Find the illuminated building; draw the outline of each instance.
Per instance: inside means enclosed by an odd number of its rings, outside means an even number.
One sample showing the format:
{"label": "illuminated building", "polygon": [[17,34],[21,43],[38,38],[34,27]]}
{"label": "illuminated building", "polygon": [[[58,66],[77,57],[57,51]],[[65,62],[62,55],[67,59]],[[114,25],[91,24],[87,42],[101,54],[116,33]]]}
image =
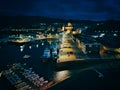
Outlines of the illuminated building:
{"label": "illuminated building", "polygon": [[71,32],[73,28],[73,26],[72,25],[69,21],[66,27],[65,26],[66,34],[71,33]]}

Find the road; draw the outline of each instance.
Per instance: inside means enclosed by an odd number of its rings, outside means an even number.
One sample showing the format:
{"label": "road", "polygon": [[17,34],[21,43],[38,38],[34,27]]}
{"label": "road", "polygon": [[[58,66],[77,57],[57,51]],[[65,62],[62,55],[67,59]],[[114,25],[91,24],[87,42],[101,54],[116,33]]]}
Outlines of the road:
{"label": "road", "polygon": [[57,60],[58,63],[63,62],[76,60],[80,59],[78,60],[83,59],[85,58],[85,56],[82,52],[80,48],[79,49],[76,41],[75,41],[73,36],[70,34],[63,34],[62,38],[61,39],[61,43],[60,47],[61,45],[59,52],[59,58]]}
{"label": "road", "polygon": [[90,59],[88,60],[93,59],[120,59],[120,54],[110,54],[104,53],[103,55],[95,54],[90,54],[88,55],[84,54],[84,49],[83,51],[84,47],[81,45],[80,40],[76,39],[71,35],[73,34],[65,34],[64,32],[61,38],[61,42],[59,52],[59,58],[57,59],[57,63],[65,62],[69,61],[82,60],[86,60]]}

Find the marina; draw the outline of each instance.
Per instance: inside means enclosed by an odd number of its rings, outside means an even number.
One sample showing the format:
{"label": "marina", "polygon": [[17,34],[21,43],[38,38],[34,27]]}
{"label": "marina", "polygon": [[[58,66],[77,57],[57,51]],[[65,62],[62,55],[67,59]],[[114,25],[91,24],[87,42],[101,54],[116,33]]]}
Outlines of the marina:
{"label": "marina", "polygon": [[12,65],[11,68],[10,68],[7,70],[3,71],[3,75],[5,75],[10,82],[11,84],[15,86],[17,90],[27,90],[25,89],[32,90],[45,90],[51,86],[52,85],[56,83],[53,81],[45,80],[44,77],[41,76],[41,77],[32,70],[32,68],[27,68],[25,62],[24,64],[16,63]]}

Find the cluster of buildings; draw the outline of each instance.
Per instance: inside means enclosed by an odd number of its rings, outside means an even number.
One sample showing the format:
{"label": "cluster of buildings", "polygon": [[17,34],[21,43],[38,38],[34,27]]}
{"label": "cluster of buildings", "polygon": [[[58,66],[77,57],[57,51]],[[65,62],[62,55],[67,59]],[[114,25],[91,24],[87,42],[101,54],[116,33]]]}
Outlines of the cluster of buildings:
{"label": "cluster of buildings", "polygon": [[[86,26],[83,30],[83,28],[79,29],[74,29],[73,25],[70,23],[69,22],[67,26],[63,26],[62,29],[62,31],[66,32],[64,33],[66,34],[71,33],[71,35],[73,35],[78,46],[82,51],[85,55],[95,55],[93,56],[98,55],[99,57],[99,55],[101,56],[107,53],[108,54],[110,54],[106,52],[110,52],[118,54],[120,53],[120,43],[119,39],[120,41],[119,35],[120,31],[118,27],[117,29],[118,25],[115,29],[115,25],[117,24],[114,24],[113,23],[113,27],[111,26],[109,25],[111,24],[105,23],[97,23],[95,27],[95,24],[93,25],[94,27],[90,26],[92,27],[88,26],[86,29]],[[110,32],[109,29],[111,30],[111,27],[113,28],[113,30],[111,31]],[[106,26],[107,24],[107,28],[102,28]]]}

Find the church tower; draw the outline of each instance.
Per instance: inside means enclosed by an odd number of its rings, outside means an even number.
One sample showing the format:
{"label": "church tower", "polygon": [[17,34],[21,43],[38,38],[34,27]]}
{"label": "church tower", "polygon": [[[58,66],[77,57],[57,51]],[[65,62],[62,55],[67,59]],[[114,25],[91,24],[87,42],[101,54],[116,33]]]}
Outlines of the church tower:
{"label": "church tower", "polygon": [[72,24],[69,22],[68,23],[66,27],[65,26],[66,32],[64,33],[68,34],[71,33],[71,32],[73,28]]}

